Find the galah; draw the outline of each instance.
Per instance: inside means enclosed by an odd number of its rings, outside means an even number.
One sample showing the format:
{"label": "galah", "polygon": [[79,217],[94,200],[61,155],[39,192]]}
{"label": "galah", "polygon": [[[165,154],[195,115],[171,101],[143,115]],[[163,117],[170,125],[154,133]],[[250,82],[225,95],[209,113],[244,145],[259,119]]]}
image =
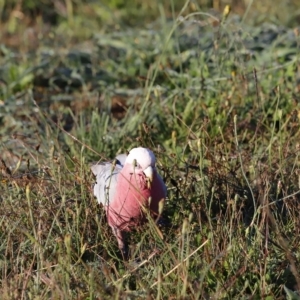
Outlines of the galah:
{"label": "galah", "polygon": [[124,154],[118,155],[113,163],[109,162],[96,164],[90,168],[96,177],[96,182],[94,186],[94,194],[97,198],[98,203],[101,203],[104,207],[106,212],[108,223],[117,239],[119,248],[121,250],[123,257],[127,257],[128,253],[128,246],[125,240],[125,232],[129,231],[143,223],[146,219],[146,212],[148,211],[152,217],[159,217],[159,203],[165,199],[167,195],[167,189],[163,180],[156,170],[156,158],[152,151],[146,148],[139,147],[131,150],[127,156]]}

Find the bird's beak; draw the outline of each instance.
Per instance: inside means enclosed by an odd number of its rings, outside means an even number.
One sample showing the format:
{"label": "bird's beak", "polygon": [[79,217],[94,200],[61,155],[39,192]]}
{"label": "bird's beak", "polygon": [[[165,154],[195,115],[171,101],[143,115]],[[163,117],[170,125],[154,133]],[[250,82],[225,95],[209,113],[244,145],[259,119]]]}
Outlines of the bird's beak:
{"label": "bird's beak", "polygon": [[150,166],[148,167],[143,171],[148,180],[148,188],[152,187],[151,186],[151,184],[153,180],[153,168],[154,167]]}

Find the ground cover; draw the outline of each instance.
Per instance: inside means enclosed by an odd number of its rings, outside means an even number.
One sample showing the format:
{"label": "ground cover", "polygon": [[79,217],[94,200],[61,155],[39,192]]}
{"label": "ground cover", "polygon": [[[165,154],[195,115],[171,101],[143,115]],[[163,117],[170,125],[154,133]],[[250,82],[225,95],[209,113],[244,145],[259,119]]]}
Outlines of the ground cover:
{"label": "ground cover", "polygon": [[[247,9],[240,15],[229,12],[228,5],[218,11],[204,10],[188,2],[173,9],[158,5],[159,16],[148,20],[143,26],[132,26],[134,14],[119,6],[99,11],[98,19],[92,14],[103,6],[81,3],[80,13],[74,2],[65,1],[65,15],[54,16],[36,12],[32,18],[25,8],[14,6],[2,21],[0,57],[0,140],[1,153],[0,216],[1,299],[138,299],[143,298],[170,299],[277,299],[291,297],[297,299],[300,288],[299,261],[299,29],[294,18],[293,25],[276,23],[273,19],[256,24],[244,21]],[[89,168],[90,162],[111,159],[117,154],[139,145],[151,148],[156,153],[158,168],[168,187],[168,198],[163,212],[168,226],[157,226],[151,222],[131,236],[131,261],[123,262],[119,257],[118,248],[102,211],[92,195],[91,186],[94,179]],[[146,5],[141,10],[143,14],[152,7]]]}

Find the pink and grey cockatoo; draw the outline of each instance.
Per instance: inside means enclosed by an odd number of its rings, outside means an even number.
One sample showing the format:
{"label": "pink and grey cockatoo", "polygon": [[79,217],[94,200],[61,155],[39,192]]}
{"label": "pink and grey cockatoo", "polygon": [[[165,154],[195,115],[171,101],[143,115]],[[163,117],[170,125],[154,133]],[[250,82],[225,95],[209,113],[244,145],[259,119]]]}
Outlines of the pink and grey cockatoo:
{"label": "pink and grey cockatoo", "polygon": [[152,151],[146,148],[139,147],[131,150],[127,156],[124,154],[118,155],[114,163],[107,162],[94,165],[90,168],[96,177],[96,182],[94,186],[94,195],[97,197],[98,203],[102,203],[106,211],[107,219],[117,239],[119,248],[124,256],[127,256],[127,245],[125,240],[124,233],[141,224],[146,220],[145,209],[149,208],[149,213],[154,217],[158,217],[159,213],[159,203],[165,199],[167,195],[167,189],[161,177],[157,172],[155,164],[156,159]]}

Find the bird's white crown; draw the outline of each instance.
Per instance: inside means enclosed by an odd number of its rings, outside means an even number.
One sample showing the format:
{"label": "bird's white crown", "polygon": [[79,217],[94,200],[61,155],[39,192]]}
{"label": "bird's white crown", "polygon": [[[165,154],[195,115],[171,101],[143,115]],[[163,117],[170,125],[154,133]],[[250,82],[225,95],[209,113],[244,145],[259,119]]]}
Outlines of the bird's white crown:
{"label": "bird's white crown", "polygon": [[129,153],[126,159],[125,164],[133,164],[133,163],[135,159],[137,163],[137,167],[139,167],[143,170],[150,166],[155,167],[156,159],[154,153],[150,150],[146,148],[140,147],[136,147],[138,148],[133,148]]}

